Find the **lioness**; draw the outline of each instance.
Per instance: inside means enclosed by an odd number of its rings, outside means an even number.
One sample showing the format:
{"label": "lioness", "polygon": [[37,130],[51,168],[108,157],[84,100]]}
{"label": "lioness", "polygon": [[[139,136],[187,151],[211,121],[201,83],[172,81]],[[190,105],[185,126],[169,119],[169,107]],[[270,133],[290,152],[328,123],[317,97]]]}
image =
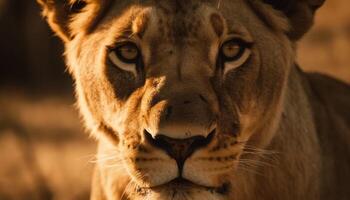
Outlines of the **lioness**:
{"label": "lioness", "polygon": [[182,200],[186,199],[279,200],[341,200],[350,199],[350,86],[323,75],[303,73],[295,62],[296,43],[311,26],[315,11],[323,4],[323,0],[139,0],[37,0],[43,8],[43,13],[52,28],[65,43],[67,64],[75,82],[79,107],[87,127],[99,143],[96,168],[93,179],[91,200],[143,199],[165,199]]}

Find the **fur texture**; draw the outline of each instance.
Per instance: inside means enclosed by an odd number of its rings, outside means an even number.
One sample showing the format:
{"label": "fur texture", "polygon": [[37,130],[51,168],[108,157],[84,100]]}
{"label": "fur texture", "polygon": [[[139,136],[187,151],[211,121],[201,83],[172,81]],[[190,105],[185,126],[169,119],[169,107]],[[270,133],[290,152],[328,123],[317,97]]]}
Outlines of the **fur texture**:
{"label": "fur texture", "polygon": [[[325,76],[303,73],[295,63],[295,42],[311,27],[314,12],[324,1],[299,0],[284,7],[276,1],[242,0],[170,0],[158,1],[94,0],[78,1],[38,0],[51,27],[65,42],[67,63],[75,82],[78,104],[87,128],[99,143],[91,199],[98,200],[133,199],[182,199],[307,200],[349,199],[350,193],[347,188],[350,183],[350,87]],[[195,136],[205,137],[215,127],[215,135],[208,145],[196,151],[185,161],[181,173],[176,161],[164,151],[149,142],[144,133],[148,132],[153,136],[160,132],[179,139]],[[125,39],[136,43],[142,55],[142,62],[132,73],[117,66],[108,59],[109,49]],[[241,66],[224,73],[225,64],[219,60],[220,46],[232,36],[251,44],[249,57]],[[180,175],[195,184],[166,184]]]}

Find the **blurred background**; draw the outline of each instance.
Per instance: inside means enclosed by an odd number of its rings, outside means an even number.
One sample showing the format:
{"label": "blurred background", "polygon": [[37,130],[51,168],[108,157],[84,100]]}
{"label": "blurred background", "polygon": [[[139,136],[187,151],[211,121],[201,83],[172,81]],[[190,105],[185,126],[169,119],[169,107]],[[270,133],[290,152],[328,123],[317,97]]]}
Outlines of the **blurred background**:
{"label": "blurred background", "polygon": [[[62,56],[63,47],[58,38],[54,36],[40,15],[39,8],[34,1],[20,0],[0,0],[0,57],[1,61],[0,74],[0,200],[28,200],[32,199],[49,200],[73,200],[88,199],[89,195],[90,181],[94,160],[95,144],[84,131],[77,111],[74,107],[72,81],[65,69]],[[325,5],[317,14],[315,26],[298,45],[298,61],[302,68],[308,71],[317,71],[325,73],[350,83],[350,4],[348,0],[328,0]]]}

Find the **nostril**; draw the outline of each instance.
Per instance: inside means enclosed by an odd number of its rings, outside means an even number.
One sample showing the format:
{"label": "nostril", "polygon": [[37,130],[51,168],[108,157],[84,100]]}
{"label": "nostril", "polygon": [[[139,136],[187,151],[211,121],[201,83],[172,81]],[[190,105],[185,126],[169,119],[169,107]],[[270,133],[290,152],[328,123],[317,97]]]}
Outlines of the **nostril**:
{"label": "nostril", "polygon": [[144,130],[144,134],[145,138],[146,141],[153,145],[155,144],[155,140],[151,134],[146,130]]}
{"label": "nostril", "polygon": [[158,135],[154,137],[149,133],[145,130],[145,137],[148,142],[152,145],[157,147],[165,151],[168,155],[176,160],[178,164],[178,166],[181,172],[181,170],[183,165],[186,159],[190,156],[197,150],[206,146],[213,140],[216,130],[214,129],[207,137],[199,136],[197,136],[185,139],[176,139],[163,135]]}
{"label": "nostril", "polygon": [[202,137],[196,140],[191,144],[193,145],[191,145],[194,150],[207,146],[213,139],[216,132],[216,129],[214,129],[214,130],[210,132],[210,133],[206,138]]}
{"label": "nostril", "polygon": [[171,145],[166,140],[162,135],[158,135],[154,137],[149,133],[146,130],[145,132],[146,140],[152,145],[157,147],[165,151],[170,155],[172,151]]}
{"label": "nostril", "polygon": [[173,153],[173,151],[170,143],[166,140],[166,136],[160,135],[158,135],[154,137],[147,131],[145,129],[145,138],[150,144],[163,150],[169,155],[171,156]]}

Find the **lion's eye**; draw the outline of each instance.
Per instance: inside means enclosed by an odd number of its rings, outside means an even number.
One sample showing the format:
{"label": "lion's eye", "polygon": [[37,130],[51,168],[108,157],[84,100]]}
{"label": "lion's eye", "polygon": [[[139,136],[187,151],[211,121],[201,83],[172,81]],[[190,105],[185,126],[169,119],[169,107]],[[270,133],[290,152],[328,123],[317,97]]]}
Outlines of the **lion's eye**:
{"label": "lion's eye", "polygon": [[140,55],[140,51],[136,45],[137,44],[135,44],[131,42],[126,42],[111,49],[108,55],[109,58],[112,63],[116,66],[122,69],[133,73],[136,75],[137,73],[136,65],[139,63]]}
{"label": "lion's eye", "polygon": [[237,59],[244,50],[244,47],[240,44],[238,42],[232,41],[231,41],[224,43],[222,46],[222,53],[225,59],[225,61],[231,61]]}
{"label": "lion's eye", "polygon": [[138,49],[135,44],[129,43],[122,45],[118,47],[114,50],[119,59],[127,63],[136,63],[136,60],[138,57],[139,52]]}
{"label": "lion's eye", "polygon": [[251,45],[247,43],[240,40],[234,39],[224,42],[221,48],[220,52],[224,66],[224,74],[225,74],[229,71],[238,67],[244,64],[245,62],[249,57],[251,53],[250,46]]}

